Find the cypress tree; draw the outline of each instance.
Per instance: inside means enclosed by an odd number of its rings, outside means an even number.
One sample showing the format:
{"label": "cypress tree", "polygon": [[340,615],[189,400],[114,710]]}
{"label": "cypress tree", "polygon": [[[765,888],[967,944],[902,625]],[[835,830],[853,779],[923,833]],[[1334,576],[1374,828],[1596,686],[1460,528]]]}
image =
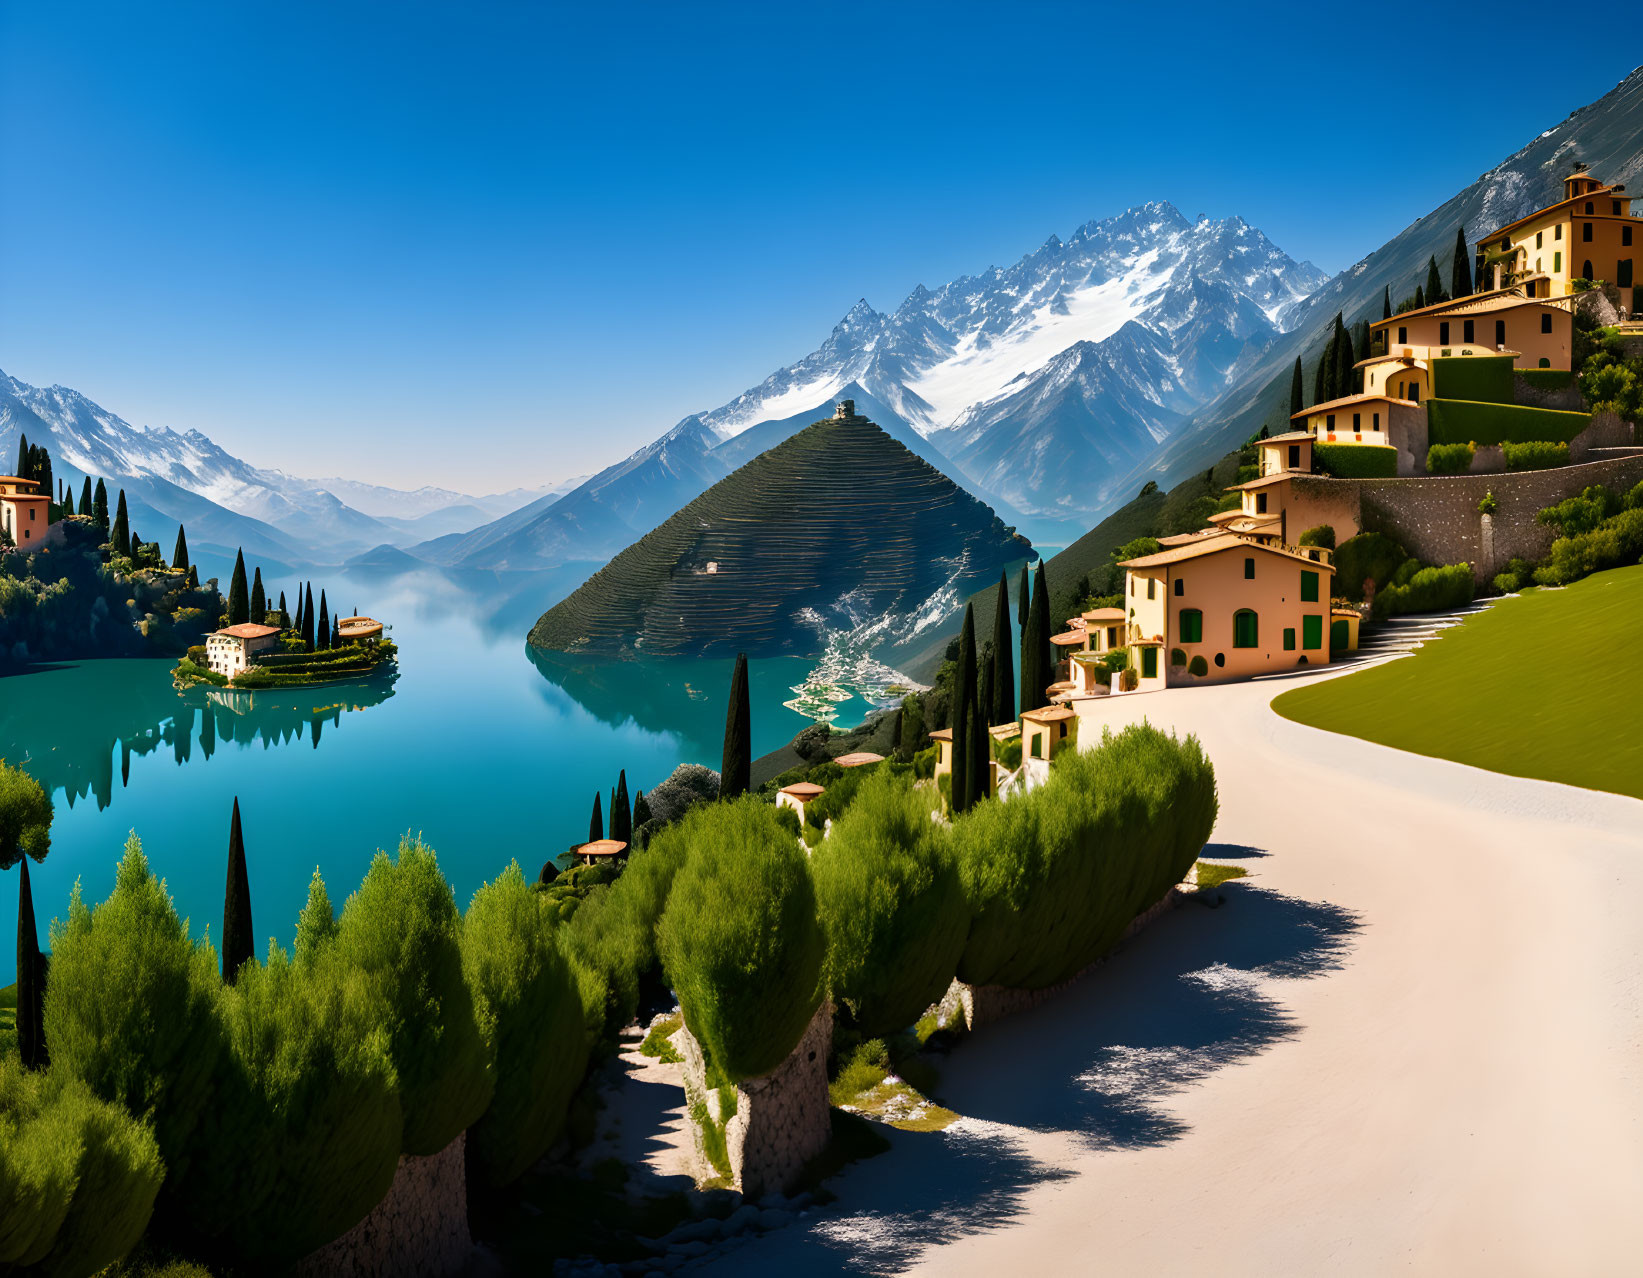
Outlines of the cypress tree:
{"label": "cypress tree", "polygon": [[1334,398],[1332,391],[1333,364],[1330,341],[1326,341],[1325,346],[1320,353],[1314,376],[1313,397],[1313,404],[1325,403]]}
{"label": "cypress tree", "polygon": [[336,617],[332,619],[329,646],[332,650],[341,647],[341,642],[339,621]]}
{"label": "cypress tree", "polygon": [[282,629],[289,629],[291,626],[291,620],[287,608],[285,593],[281,591],[279,598],[278,611],[280,620],[279,623]]}
{"label": "cypress tree", "polygon": [[102,532],[107,533],[110,528],[109,509],[105,482],[99,477],[96,486],[94,496],[94,512],[97,524]]}
{"label": "cypress tree", "polygon": [[1028,567],[1025,562],[1020,571],[1017,604],[1017,628],[1024,628],[1028,620],[1029,600],[1029,572]]}
{"label": "cypress tree", "polygon": [[297,594],[297,606],[295,618],[295,627],[299,635],[303,633],[305,625],[305,616],[303,590],[302,584],[299,583]]}
{"label": "cypress tree", "polygon": [[329,648],[331,640],[331,627],[328,610],[328,605],[325,592],[323,587],[319,605],[318,620],[315,631],[316,643],[322,648]]}
{"label": "cypress tree", "polygon": [[1012,640],[1008,618],[1008,589],[1006,580],[1001,570],[997,609],[995,609],[993,645],[996,665],[993,692],[993,704],[990,713],[993,724],[1003,724],[1015,721],[1014,661],[1012,655]]}
{"label": "cypress tree", "polygon": [[1037,617],[1036,609],[1028,602],[1026,619],[1021,631],[1020,646],[1020,693],[1019,706],[1022,713],[1039,707],[1042,703],[1042,689],[1046,682],[1037,663],[1040,646],[1036,637]]}
{"label": "cypress tree", "polygon": [[1355,393],[1354,351],[1351,337],[1338,313],[1336,319],[1335,351],[1336,357],[1336,372],[1335,377],[1337,397],[1344,397]]}
{"label": "cypress tree", "polygon": [[970,718],[971,728],[971,746],[969,754],[969,798],[972,806],[990,794],[990,737],[985,715],[981,708],[978,688],[978,703]]}
{"label": "cypress tree", "polygon": [[1291,418],[1303,411],[1305,407],[1302,362],[1298,355],[1293,366],[1290,394],[1290,414]]}
{"label": "cypress tree", "polygon": [[222,977],[225,983],[233,984],[242,965],[254,958],[254,948],[251,902],[239,804],[236,796],[232,812],[222,937]]}
{"label": "cypress tree", "polygon": [[188,569],[190,565],[184,527],[180,522],[173,554],[171,567],[179,571]]}
{"label": "cypress tree", "polygon": [[648,802],[645,797],[644,792],[641,790],[636,792],[633,803],[631,818],[632,827],[636,830],[652,819]]}
{"label": "cypress tree", "polygon": [[1038,708],[1048,704],[1046,688],[1051,679],[1054,661],[1050,639],[1054,632],[1050,612],[1050,602],[1044,561],[1040,559],[1035,572],[1032,608],[1037,647],[1036,668],[1039,676],[1033,694],[1032,708]]}
{"label": "cypress tree", "polygon": [[601,793],[596,791],[591,809],[588,842],[598,841],[604,838],[604,828]]}
{"label": "cypress tree", "polygon": [[126,499],[122,488],[119,493],[116,515],[112,532],[112,548],[115,554],[126,557],[131,556],[131,543]]}
{"label": "cypress tree", "polygon": [[996,649],[990,640],[981,645],[978,661],[978,694],[977,698],[978,716],[984,726],[990,727],[993,723],[992,712],[995,706]]}
{"label": "cypress tree", "polygon": [[721,770],[720,799],[733,799],[747,792],[750,787],[751,751],[750,711],[746,654],[737,654],[727,712]]}
{"label": "cypress tree", "polygon": [[75,514],[73,489],[71,485],[66,485],[60,495],[59,503],[62,517],[67,517]]}
{"label": "cypress tree", "polygon": [[1451,295],[1456,298],[1468,296],[1473,292],[1469,252],[1463,225],[1458,226],[1451,275]]}
{"label": "cypress tree", "polygon": [[973,720],[978,717],[976,648],[973,606],[967,604],[961,631],[954,686],[954,700],[951,790],[951,808],[955,815],[967,811],[973,802],[971,755],[973,747]]}
{"label": "cypress tree", "polygon": [[266,594],[261,577],[260,565],[255,568],[250,600],[250,615],[252,620],[258,624],[263,624],[268,610]]}
{"label": "cypress tree", "polygon": [[48,1064],[43,1025],[43,1012],[46,960],[39,952],[28,856],[25,852],[20,861],[17,952],[16,962],[17,978],[16,1030],[22,1062],[27,1069],[42,1069]]}
{"label": "cypress tree", "polygon": [[232,573],[228,605],[228,624],[233,625],[245,623],[250,619],[250,606],[243,552],[243,548],[237,552],[236,563]]}
{"label": "cypress tree", "polygon": [[633,823],[624,768],[620,772],[611,811],[611,837],[626,843],[631,843]]}
{"label": "cypress tree", "polygon": [[315,646],[314,608],[310,581],[306,588],[303,604],[303,611],[301,627],[303,640],[308,651],[312,652]]}
{"label": "cypress tree", "polygon": [[84,516],[90,516],[94,515],[91,480],[89,475],[84,478],[80,497],[78,513]]}
{"label": "cypress tree", "polygon": [[31,478],[30,471],[30,456],[29,447],[26,435],[20,433],[19,442],[18,461],[14,472],[17,478],[24,479]]}
{"label": "cypress tree", "polygon": [[132,526],[130,530],[129,537],[131,549],[131,556],[134,560],[138,559],[141,553],[143,543],[137,530]]}
{"label": "cypress tree", "polygon": [[40,492],[49,499],[54,489],[54,481],[50,453],[45,447],[33,446],[30,450],[30,477],[38,483]]}
{"label": "cypress tree", "polygon": [[1392,318],[1393,313],[1392,306],[1390,299],[1389,285],[1383,287],[1383,320]]}
{"label": "cypress tree", "polygon": [[1446,300],[1443,294],[1441,276],[1436,262],[1435,255],[1430,255],[1425,289],[1425,293],[1429,304],[1434,304]]}

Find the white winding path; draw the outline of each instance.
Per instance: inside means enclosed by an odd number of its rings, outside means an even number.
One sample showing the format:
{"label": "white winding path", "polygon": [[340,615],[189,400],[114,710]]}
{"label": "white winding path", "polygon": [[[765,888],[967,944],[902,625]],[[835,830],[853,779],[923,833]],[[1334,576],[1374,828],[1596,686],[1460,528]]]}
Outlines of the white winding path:
{"label": "white winding path", "polygon": [[712,1273],[919,1272],[933,1274],[1386,1274],[1593,1275],[1643,1272],[1643,907],[1643,803],[1422,758],[1287,722],[1267,707],[1293,681],[1274,680],[1113,699],[1114,725],[1141,718],[1199,736],[1215,761],[1222,799],[1215,840],[1265,852],[1244,858],[1253,878],[1227,889],[1224,908],[1176,910],[1072,992],[964,1044],[943,1068],[943,1098],[968,1119],[944,1135],[896,1134],[895,1148],[834,1181],[841,1201],[827,1212],[706,1263]]}

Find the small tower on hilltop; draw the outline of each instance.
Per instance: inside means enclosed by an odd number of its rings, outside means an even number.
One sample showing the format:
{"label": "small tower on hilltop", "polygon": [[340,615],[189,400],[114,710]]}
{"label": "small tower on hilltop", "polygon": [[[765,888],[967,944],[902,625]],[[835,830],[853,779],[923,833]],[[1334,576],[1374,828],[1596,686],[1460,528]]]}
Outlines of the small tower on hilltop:
{"label": "small tower on hilltop", "polygon": [[838,402],[835,413],[835,420],[847,420],[855,417],[855,405],[853,399],[843,399]]}

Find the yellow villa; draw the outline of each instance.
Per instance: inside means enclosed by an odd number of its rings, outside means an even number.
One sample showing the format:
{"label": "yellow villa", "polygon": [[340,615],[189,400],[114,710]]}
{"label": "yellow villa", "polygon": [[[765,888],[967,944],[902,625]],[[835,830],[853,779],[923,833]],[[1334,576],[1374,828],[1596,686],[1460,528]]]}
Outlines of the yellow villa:
{"label": "yellow villa", "polygon": [[940,728],[932,731],[929,735],[938,748],[934,777],[951,774],[953,757],[953,733],[951,728]]}
{"label": "yellow villa", "polygon": [[1074,710],[1065,705],[1052,705],[1023,713],[1020,717],[1022,738],[1022,765],[1029,785],[1038,784],[1047,777],[1047,769],[1058,751],[1065,749],[1076,749],[1078,721]]}
{"label": "yellow villa", "polygon": [[1432,359],[1512,354],[1516,367],[1570,370],[1572,363],[1573,317],[1566,305],[1526,295],[1527,285],[1482,292],[1398,314],[1371,324],[1372,341],[1382,353],[1357,365],[1363,370],[1365,394],[1378,392],[1417,402],[1430,394],[1430,380],[1425,370]]}
{"label": "yellow villa", "polygon": [[[1492,289],[1518,286],[1531,298],[1561,298],[1575,292],[1574,280],[1605,281],[1627,291],[1635,289],[1635,255],[1643,245],[1643,220],[1633,216],[1623,185],[1603,183],[1580,165],[1564,179],[1564,199],[1490,232],[1480,240],[1478,250],[1480,285],[1486,272]],[[1626,299],[1627,308],[1636,311],[1635,301]]]}

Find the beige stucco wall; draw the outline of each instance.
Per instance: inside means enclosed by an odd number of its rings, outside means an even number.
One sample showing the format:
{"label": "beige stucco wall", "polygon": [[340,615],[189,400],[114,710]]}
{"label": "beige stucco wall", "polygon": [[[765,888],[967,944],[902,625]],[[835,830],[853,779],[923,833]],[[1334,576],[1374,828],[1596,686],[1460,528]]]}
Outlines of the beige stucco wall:
{"label": "beige stucco wall", "polygon": [[[1479,356],[1495,355],[1498,346],[1517,353],[1516,368],[1548,367],[1568,371],[1572,361],[1572,316],[1560,306],[1528,301],[1508,309],[1469,314],[1396,316],[1384,329],[1394,355],[1408,348],[1419,352],[1416,358]],[[1429,381],[1421,386],[1421,398],[1430,396]],[[1551,333],[1543,331],[1546,317],[1551,321]],[[1472,336],[1467,337],[1466,323],[1473,324]]]}

